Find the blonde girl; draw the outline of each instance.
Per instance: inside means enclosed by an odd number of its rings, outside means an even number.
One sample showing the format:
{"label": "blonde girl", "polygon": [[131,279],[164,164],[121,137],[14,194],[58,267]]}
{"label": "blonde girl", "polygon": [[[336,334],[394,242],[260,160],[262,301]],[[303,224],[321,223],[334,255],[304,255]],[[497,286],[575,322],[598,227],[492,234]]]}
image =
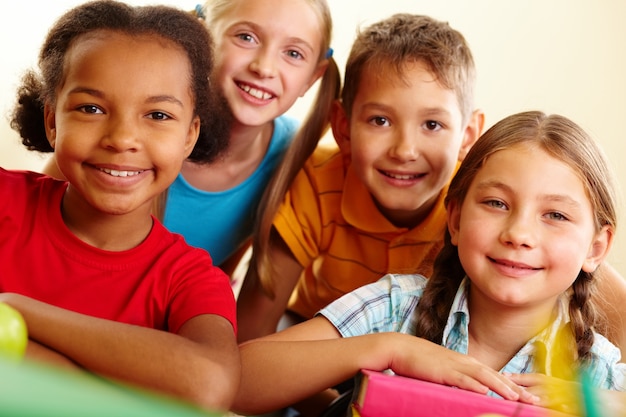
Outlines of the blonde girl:
{"label": "blonde girl", "polygon": [[217,62],[213,80],[221,88],[233,115],[230,132],[229,147],[219,160],[209,164],[186,161],[180,175],[169,190],[164,215],[164,224],[171,230],[183,234],[190,244],[207,249],[216,263],[229,273],[233,271],[250,238],[259,201],[278,165],[283,158],[298,128],[298,122],[284,115],[299,97],[303,96],[321,76],[322,81],[310,115],[301,126],[303,130],[319,126],[318,115],[324,113],[338,93],[339,79],[338,71],[330,52],[332,24],[330,13],[325,0],[208,0],[202,10],[206,17],[206,25],[216,40]]}

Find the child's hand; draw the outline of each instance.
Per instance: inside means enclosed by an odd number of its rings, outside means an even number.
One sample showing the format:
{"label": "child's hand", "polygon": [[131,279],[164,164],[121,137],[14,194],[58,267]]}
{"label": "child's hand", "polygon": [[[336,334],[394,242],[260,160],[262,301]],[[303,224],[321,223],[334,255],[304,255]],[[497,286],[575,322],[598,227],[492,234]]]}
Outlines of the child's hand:
{"label": "child's hand", "polygon": [[583,415],[581,393],[581,387],[580,383],[535,373],[530,373],[526,374],[513,374],[509,375],[511,380],[524,387],[531,393],[539,398],[538,405],[573,415]]}
{"label": "child's hand", "polygon": [[407,335],[396,333],[395,348],[393,359],[389,366],[397,374],[425,380],[456,387],[484,394],[491,390],[506,399],[534,404],[540,400],[508,377],[503,375],[469,356],[451,350],[426,340]]}

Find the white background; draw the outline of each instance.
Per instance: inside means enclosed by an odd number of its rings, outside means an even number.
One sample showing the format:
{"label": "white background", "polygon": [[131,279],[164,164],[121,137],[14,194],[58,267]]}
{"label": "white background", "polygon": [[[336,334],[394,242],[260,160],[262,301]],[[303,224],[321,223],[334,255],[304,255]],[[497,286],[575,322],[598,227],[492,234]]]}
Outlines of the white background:
{"label": "white background", "polygon": [[[623,136],[626,113],[626,24],[626,2],[618,0],[431,0],[427,1],[411,0],[329,0],[334,22],[333,46],[338,64],[342,68],[358,25],[368,24],[397,12],[427,14],[449,23],[464,34],[474,54],[478,72],[477,105],[487,113],[487,127],[508,114],[524,110],[536,109],[568,116],[581,125],[600,142],[608,155],[622,188],[626,187],[626,165],[619,163],[626,155],[626,141]],[[23,150],[16,134],[9,128],[6,116],[12,106],[20,75],[27,68],[35,64],[39,47],[49,27],[61,13],[82,1],[70,0],[32,0],[28,2],[14,2],[0,14],[0,114],[0,167],[40,170],[45,160],[43,156]],[[611,263],[626,277],[626,231],[620,230],[610,258]],[[312,94],[308,94],[289,112],[301,119],[308,108]],[[186,0],[161,0],[164,3],[192,10],[197,2]],[[130,4],[148,4],[153,2],[142,0],[129,0]],[[622,210],[620,220],[624,229],[625,217]],[[622,191],[621,207],[626,200]]]}

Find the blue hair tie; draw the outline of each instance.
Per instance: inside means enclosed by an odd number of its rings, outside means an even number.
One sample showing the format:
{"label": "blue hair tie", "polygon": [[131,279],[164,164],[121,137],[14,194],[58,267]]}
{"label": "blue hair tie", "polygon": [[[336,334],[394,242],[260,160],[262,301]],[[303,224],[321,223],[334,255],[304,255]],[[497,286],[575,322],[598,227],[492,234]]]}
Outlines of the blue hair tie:
{"label": "blue hair tie", "polygon": [[333,55],[333,49],[331,48],[329,48],[326,53],[325,58],[326,59],[330,59]]}
{"label": "blue hair tie", "polygon": [[197,17],[203,20],[207,19],[206,18],[206,14],[205,16],[203,8],[201,4],[197,4],[195,7],[195,13]]}

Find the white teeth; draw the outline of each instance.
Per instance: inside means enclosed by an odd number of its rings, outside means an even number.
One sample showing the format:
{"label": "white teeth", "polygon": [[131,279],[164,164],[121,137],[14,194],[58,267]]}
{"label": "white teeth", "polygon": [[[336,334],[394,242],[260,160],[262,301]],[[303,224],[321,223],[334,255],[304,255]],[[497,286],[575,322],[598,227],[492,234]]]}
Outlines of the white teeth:
{"label": "white teeth", "polygon": [[123,171],[103,168],[100,170],[112,176],[119,177],[126,177],[130,176],[139,175],[139,174],[144,171]]}
{"label": "white teeth", "polygon": [[256,98],[259,99],[267,100],[273,97],[271,94],[267,93],[255,88],[253,88],[247,85],[240,84],[239,86],[242,90]]}
{"label": "white teeth", "polygon": [[400,175],[396,174],[386,173],[386,175],[392,178],[402,180],[408,180],[416,178],[416,176],[414,175]]}

